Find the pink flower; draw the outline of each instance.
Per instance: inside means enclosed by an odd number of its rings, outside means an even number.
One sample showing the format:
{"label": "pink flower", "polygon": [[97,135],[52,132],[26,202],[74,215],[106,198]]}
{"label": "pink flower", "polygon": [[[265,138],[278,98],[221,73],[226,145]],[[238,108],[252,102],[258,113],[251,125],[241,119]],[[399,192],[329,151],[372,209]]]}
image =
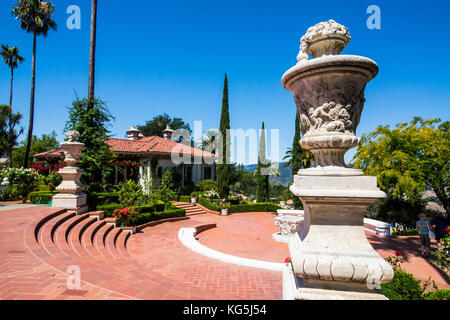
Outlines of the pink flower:
{"label": "pink flower", "polygon": [[289,263],[293,261],[292,260],[290,257],[288,257],[285,259],[285,263]]}

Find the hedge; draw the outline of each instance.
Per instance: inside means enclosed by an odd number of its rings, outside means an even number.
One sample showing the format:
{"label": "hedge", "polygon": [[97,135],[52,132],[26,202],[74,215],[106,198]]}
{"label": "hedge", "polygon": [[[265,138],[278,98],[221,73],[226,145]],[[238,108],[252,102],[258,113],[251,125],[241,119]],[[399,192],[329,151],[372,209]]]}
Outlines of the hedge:
{"label": "hedge", "polygon": [[28,198],[29,201],[34,204],[40,204],[42,205],[47,204],[51,201],[52,201],[53,196],[57,194],[57,192],[48,192],[36,191],[38,192],[33,192],[29,193]]}
{"label": "hedge", "polygon": [[[136,207],[136,211],[140,211],[141,215],[143,213],[160,212],[164,211],[164,204],[163,202],[159,202],[155,205],[151,204],[145,205],[141,205],[140,207]],[[114,204],[109,204],[97,206],[97,210],[100,211],[104,211],[106,216],[108,217],[112,217],[113,213],[113,211],[117,209],[118,210],[122,209],[122,205],[116,203]],[[171,208],[172,210],[172,205]]]}
{"label": "hedge", "polygon": [[412,229],[410,230],[406,230],[397,232],[393,232],[392,235],[393,236],[411,236],[418,235],[418,230],[416,229]]}
{"label": "hedge", "polygon": [[191,197],[189,196],[179,196],[179,197],[178,201],[183,202],[185,202],[190,203],[191,201]]}
{"label": "hedge", "polygon": [[265,203],[244,204],[236,205],[232,205],[229,210],[229,213],[252,212],[277,212],[278,209],[282,209],[279,205],[269,202]]}
{"label": "hedge", "polygon": [[151,221],[154,221],[164,219],[180,217],[185,217],[186,213],[185,209],[170,209],[170,210],[159,212],[148,212],[142,213],[135,217],[131,217],[133,218],[131,220],[133,225],[141,225]]}
{"label": "hedge", "polygon": [[[252,212],[276,212],[277,210],[282,208],[276,204],[268,202],[269,203],[245,203],[237,205],[231,205],[229,209],[229,213]],[[219,212],[221,211],[221,207],[215,204],[211,201],[204,198],[199,198],[198,203],[203,206],[210,210]]]}
{"label": "hedge", "polygon": [[90,209],[94,210],[99,206],[101,206],[111,204],[115,204],[119,202],[119,193],[117,192],[114,192],[110,193],[88,193],[88,202]]}
{"label": "hedge", "polygon": [[438,289],[438,290],[424,294],[424,300],[450,300],[450,290],[446,289]]}
{"label": "hedge", "polygon": [[221,207],[215,204],[211,201],[201,197],[199,198],[198,199],[198,203],[204,207],[212,211],[216,211],[219,212],[221,211]]}

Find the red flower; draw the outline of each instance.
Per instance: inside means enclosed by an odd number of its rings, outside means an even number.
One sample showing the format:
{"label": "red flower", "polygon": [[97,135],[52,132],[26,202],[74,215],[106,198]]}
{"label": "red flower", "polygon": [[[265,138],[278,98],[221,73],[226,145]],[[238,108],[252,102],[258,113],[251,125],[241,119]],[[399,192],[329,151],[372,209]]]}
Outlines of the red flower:
{"label": "red flower", "polygon": [[402,252],[400,251],[396,251],[395,254],[397,256],[402,256]]}
{"label": "red flower", "polygon": [[285,259],[285,263],[289,263],[293,261],[292,260],[290,257],[288,257]]}

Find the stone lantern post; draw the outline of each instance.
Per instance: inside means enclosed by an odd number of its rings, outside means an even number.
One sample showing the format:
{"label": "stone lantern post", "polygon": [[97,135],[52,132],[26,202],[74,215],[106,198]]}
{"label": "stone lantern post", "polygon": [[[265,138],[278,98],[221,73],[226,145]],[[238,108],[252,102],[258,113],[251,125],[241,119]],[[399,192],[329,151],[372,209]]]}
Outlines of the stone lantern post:
{"label": "stone lantern post", "polygon": [[386,299],[377,290],[380,284],[390,282],[393,277],[393,271],[389,264],[379,256],[369,243],[364,233],[363,220],[365,210],[378,199],[385,197],[385,193],[379,190],[376,177],[364,176],[363,171],[346,167],[344,160],[344,155],[348,149],[356,147],[360,141],[356,133],[365,101],[364,93],[366,85],[378,74],[378,66],[373,60],[360,56],[339,54],[351,39],[348,28],[332,20],[312,26],[302,38],[297,64],[285,73],[282,79],[283,86],[293,94],[300,118],[303,138],[300,143],[303,148],[312,152],[315,158],[315,167],[298,171],[290,190],[303,201],[305,212],[305,223],[290,236],[288,242],[293,268],[292,277],[296,277],[291,296],[295,299]]}
{"label": "stone lantern post", "polygon": [[62,182],[56,189],[59,193],[52,198],[52,206],[58,208],[66,208],[72,211],[76,211],[78,215],[88,211],[87,202],[87,195],[83,192],[85,189],[80,180],[83,170],[76,166],[80,159],[81,152],[84,146],[84,144],[77,141],[80,135],[76,130],[67,132],[68,141],[61,144],[63,149],[66,166],[64,169],[60,169],[58,173],[62,176]]}

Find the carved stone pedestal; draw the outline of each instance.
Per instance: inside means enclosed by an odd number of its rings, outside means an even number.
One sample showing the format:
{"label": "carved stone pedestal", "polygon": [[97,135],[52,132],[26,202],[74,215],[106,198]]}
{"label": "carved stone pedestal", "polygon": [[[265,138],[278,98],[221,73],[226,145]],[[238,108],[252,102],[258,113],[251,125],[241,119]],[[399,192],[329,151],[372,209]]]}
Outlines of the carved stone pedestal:
{"label": "carved stone pedestal", "polygon": [[[382,283],[387,283],[393,279],[393,271],[389,264],[379,256],[369,243],[364,232],[364,211],[378,199],[385,197],[384,193],[378,189],[376,177],[363,176],[363,171],[345,167],[344,156],[348,149],[356,147],[361,139],[355,135],[365,101],[364,93],[366,85],[378,74],[378,66],[373,60],[364,57],[349,55],[338,55],[351,39],[347,28],[331,20],[311,27],[302,39],[297,65],[286,72],[282,80],[283,86],[293,94],[301,122],[303,139],[299,142],[303,148],[311,152],[315,159],[315,167],[298,171],[290,190],[301,199],[305,210],[304,223],[296,234],[289,237],[288,243],[293,269],[292,275],[296,284],[291,294],[285,294],[296,299],[386,299],[376,291]],[[314,59],[308,60],[310,54]]]}
{"label": "carved stone pedestal", "polygon": [[83,193],[85,189],[80,180],[83,170],[77,167],[76,165],[79,161],[82,149],[85,144],[77,142],[79,135],[79,133],[75,131],[69,131],[67,134],[69,141],[61,144],[63,149],[67,166],[58,172],[62,177],[62,183],[55,189],[60,193],[54,196],[52,200],[52,206],[56,208],[65,208],[80,214],[84,213],[88,211],[87,200],[87,195]]}

